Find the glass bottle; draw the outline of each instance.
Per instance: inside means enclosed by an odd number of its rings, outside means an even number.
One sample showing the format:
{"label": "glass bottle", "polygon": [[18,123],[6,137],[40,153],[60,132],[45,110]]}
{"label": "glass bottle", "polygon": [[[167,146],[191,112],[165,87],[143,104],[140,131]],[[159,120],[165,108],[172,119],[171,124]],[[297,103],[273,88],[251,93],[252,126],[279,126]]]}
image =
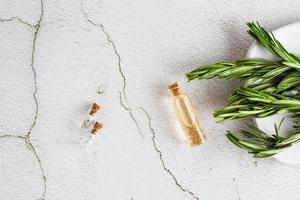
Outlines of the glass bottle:
{"label": "glass bottle", "polygon": [[84,146],[88,144],[92,139],[92,138],[96,136],[103,127],[104,126],[103,123],[100,122],[92,119],[93,118],[89,118],[89,119],[84,120],[83,124],[81,128],[80,142],[79,142],[81,146]]}
{"label": "glass bottle", "polygon": [[207,135],[205,134],[200,126],[199,120],[196,112],[192,105],[191,101],[188,95],[187,95],[180,90],[178,82],[172,83],[174,84],[169,85],[169,90],[172,96],[173,100],[173,104],[176,114],[181,126],[184,131],[187,138],[187,139],[192,146],[203,144],[207,139]]}

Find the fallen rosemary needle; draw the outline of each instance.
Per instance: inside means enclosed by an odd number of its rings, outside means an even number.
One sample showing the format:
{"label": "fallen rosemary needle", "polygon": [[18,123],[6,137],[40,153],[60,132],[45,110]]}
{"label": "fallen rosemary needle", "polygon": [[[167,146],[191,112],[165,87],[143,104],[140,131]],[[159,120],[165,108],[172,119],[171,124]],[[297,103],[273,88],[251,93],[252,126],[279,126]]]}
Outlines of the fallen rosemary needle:
{"label": "fallen rosemary needle", "polygon": [[[188,81],[196,79],[210,79],[215,77],[222,78],[226,80],[237,78],[242,80],[241,86],[232,93],[228,98],[228,106],[224,108],[215,110],[214,116],[221,120],[219,121],[245,118],[250,117],[261,118],[273,115],[279,112],[289,112],[294,114],[295,120],[300,114],[300,59],[295,55],[287,51],[279,41],[275,37],[272,32],[267,31],[257,23],[253,22],[247,23],[249,35],[277,58],[277,62],[259,58],[247,58],[234,61],[224,61],[212,64],[202,66],[186,74]],[[257,158],[268,157],[277,154],[293,144],[300,141],[300,127],[294,126],[295,132],[286,138],[279,136],[279,130],[282,122],[278,125],[274,124],[274,134],[269,136],[261,130],[254,126],[249,125],[249,131],[241,130],[240,133],[242,137],[238,137],[230,131],[227,131],[227,138],[233,143],[239,147],[246,150]],[[295,123],[300,125],[300,121]]]}

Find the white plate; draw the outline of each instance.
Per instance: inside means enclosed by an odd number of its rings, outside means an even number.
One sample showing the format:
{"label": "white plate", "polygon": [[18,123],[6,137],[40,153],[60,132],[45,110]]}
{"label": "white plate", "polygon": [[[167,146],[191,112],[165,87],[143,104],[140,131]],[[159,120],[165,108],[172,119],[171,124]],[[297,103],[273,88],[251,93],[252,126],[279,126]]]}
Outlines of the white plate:
{"label": "white plate", "polygon": [[[275,36],[283,45],[288,51],[298,54],[300,53],[300,22],[296,22],[298,23],[293,23],[282,27],[274,31],[273,32]],[[277,114],[269,117],[255,119],[258,127],[270,135],[274,134],[274,123],[279,124],[283,117],[286,117],[279,132],[283,136],[287,136],[293,132],[293,120],[286,114]],[[283,163],[292,164],[300,164],[300,143],[298,143],[278,154],[273,157],[277,160]],[[274,56],[256,43],[254,43],[249,49],[247,53],[247,57],[258,58],[274,59]]]}

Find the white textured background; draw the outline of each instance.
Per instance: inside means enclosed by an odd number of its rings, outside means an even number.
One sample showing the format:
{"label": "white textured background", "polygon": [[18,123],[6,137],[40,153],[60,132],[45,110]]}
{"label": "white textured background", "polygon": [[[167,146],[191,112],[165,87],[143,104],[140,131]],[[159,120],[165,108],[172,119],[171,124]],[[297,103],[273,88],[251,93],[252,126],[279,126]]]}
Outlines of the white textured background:
{"label": "white textured background", "polygon": [[[271,29],[300,19],[300,2],[296,0],[257,0],[199,1],[184,0],[163,1],[133,0],[129,1],[95,0],[0,0],[0,7],[0,200],[32,200],[37,199],[62,200],[106,200],[110,199],[163,200],[203,199],[208,200],[294,200],[300,198],[300,168],[279,163],[271,159],[256,160],[227,141],[224,135],[227,129],[238,130],[244,122],[231,122],[216,124],[212,116],[214,108],[225,105],[226,97],[238,82],[224,82],[219,80],[185,83],[184,74],[199,65],[224,59],[233,59],[243,57],[252,40],[246,35],[244,22],[254,20]],[[209,136],[209,143],[198,148],[190,148],[184,140],[175,120],[166,86],[177,79],[189,93],[201,115],[202,124]],[[79,145],[80,127],[87,108],[94,100],[104,107],[98,117],[105,125],[104,130],[85,148]],[[105,94],[96,93],[100,84]]]}

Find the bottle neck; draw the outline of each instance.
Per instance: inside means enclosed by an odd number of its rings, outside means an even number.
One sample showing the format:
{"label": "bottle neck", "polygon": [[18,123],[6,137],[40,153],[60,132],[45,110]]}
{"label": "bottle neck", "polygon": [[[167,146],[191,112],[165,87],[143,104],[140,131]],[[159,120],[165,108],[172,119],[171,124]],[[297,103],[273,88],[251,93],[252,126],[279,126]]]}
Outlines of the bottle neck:
{"label": "bottle neck", "polygon": [[169,92],[170,90],[171,95],[176,96],[183,94],[182,93],[179,86],[178,82],[176,82],[168,86],[169,88]]}

